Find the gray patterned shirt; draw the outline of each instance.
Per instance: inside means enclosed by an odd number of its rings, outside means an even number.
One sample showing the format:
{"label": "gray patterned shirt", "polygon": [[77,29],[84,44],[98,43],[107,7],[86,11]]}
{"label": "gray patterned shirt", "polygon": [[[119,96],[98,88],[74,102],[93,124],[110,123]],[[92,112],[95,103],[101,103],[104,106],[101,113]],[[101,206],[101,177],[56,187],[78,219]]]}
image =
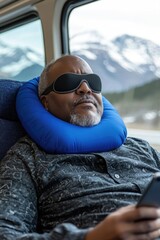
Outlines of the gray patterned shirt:
{"label": "gray patterned shirt", "polygon": [[139,139],[127,138],[126,142],[119,148],[109,152],[85,154],[65,154],[59,155],[47,154],[36,146],[37,145],[27,137],[24,137],[10,149],[6,156],[0,163],[0,240],[84,240],[85,235],[89,228],[94,226],[112,212],[120,207],[136,203],[150,180],[153,173],[159,171],[160,167],[160,154],[151,148],[147,142]]}

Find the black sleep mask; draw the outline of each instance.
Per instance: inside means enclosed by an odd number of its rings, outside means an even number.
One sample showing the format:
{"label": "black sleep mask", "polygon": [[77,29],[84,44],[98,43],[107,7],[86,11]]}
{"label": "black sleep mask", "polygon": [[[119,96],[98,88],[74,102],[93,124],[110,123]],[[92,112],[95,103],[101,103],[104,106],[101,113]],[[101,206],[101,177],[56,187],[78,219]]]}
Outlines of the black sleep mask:
{"label": "black sleep mask", "polygon": [[72,92],[79,88],[82,82],[86,82],[89,87],[92,91],[96,93],[100,93],[101,91],[102,86],[100,77],[98,75],[94,74],[82,74],[66,73],[57,78],[51,85],[46,88],[46,90],[40,95],[46,95],[52,91],[57,92],[55,93],[63,94]]}

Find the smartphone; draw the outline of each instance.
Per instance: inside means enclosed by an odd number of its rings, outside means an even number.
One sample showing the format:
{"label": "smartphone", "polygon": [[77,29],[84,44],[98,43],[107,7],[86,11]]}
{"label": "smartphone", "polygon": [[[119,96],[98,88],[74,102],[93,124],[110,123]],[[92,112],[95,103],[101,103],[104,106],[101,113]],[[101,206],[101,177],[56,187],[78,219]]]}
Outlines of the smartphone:
{"label": "smartphone", "polygon": [[153,175],[152,179],[148,185],[145,191],[141,197],[137,204],[137,207],[141,206],[145,206],[160,207],[160,173],[158,172]]}

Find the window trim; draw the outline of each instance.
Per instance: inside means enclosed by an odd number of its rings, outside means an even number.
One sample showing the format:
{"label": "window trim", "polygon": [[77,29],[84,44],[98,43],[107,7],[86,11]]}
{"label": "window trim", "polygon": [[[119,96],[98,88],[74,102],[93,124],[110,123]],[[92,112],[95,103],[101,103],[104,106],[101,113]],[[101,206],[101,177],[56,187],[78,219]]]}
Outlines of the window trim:
{"label": "window trim", "polygon": [[17,17],[13,19],[11,19],[4,23],[4,24],[2,23],[0,27],[0,33],[2,33],[13,29],[21,26],[34,21],[39,19],[39,17],[36,11],[31,11],[33,12],[27,13],[26,14],[22,16],[22,15]]}
{"label": "window trim", "polygon": [[80,6],[95,2],[101,0],[80,0],[74,1],[76,0],[70,0],[65,3],[63,9],[62,8],[61,20],[61,24],[60,22],[61,27],[61,31],[62,47],[62,54],[70,53],[69,42],[69,37],[68,22],[69,16],[73,9]]}

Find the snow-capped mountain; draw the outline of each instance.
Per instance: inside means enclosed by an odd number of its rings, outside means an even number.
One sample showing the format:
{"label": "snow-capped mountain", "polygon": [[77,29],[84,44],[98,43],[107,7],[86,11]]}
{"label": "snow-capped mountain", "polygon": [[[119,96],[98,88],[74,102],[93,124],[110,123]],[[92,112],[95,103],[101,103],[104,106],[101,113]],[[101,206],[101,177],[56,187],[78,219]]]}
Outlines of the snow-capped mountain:
{"label": "snow-capped mountain", "polygon": [[[40,73],[42,69],[44,64],[44,60],[41,55],[31,49],[27,48],[12,47],[7,45],[0,41],[0,78],[6,78],[4,77],[25,81],[23,80],[27,80],[31,77],[33,77],[34,72],[36,77]],[[31,69],[31,71],[30,72],[27,70]]]}
{"label": "snow-capped mountain", "polygon": [[160,46],[148,40],[133,36],[127,35],[123,35],[116,38],[110,42],[107,42],[102,38],[95,32],[91,32],[89,38],[87,35],[87,39],[92,39],[88,41],[85,40],[83,45],[82,43],[81,46],[76,38],[72,40],[72,53],[80,56],[84,58],[91,65],[94,72],[100,75],[102,80],[104,93],[105,92],[125,91],[136,86],[140,86],[155,79],[160,77]]}

